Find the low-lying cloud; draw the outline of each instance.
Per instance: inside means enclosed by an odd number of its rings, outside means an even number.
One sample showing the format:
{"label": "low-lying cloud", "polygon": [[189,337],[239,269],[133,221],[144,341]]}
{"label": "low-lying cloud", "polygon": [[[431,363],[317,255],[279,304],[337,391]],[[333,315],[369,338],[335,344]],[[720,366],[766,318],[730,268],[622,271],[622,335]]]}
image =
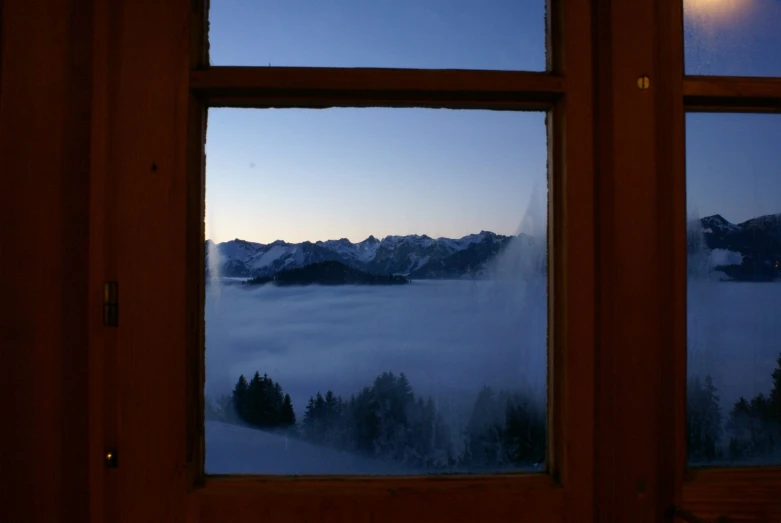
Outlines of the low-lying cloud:
{"label": "low-lying cloud", "polygon": [[296,412],[301,414],[309,396],[330,389],[345,396],[358,391],[383,371],[405,372],[417,393],[436,396],[440,401],[458,400],[452,396],[467,396],[470,403],[482,385],[513,388],[531,386],[540,391],[544,390],[546,363],[546,297],[544,285],[525,285],[521,294],[513,282],[488,280],[460,281],[416,281],[404,286],[329,286],[277,287],[269,285],[250,289],[239,286],[223,286],[218,293],[208,293],[206,308],[207,395],[213,397],[230,392],[240,374],[267,373],[291,394]]}

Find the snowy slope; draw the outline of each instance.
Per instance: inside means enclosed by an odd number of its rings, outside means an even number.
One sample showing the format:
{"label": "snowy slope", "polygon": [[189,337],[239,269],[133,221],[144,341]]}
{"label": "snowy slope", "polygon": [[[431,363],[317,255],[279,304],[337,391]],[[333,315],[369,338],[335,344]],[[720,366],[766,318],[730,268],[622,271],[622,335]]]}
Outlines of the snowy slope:
{"label": "snowy slope", "polygon": [[210,474],[273,474],[296,475],[346,474],[367,475],[408,475],[416,472],[395,465],[366,458],[349,453],[310,444],[297,439],[250,428],[214,421],[205,421],[206,447],[205,473]]}

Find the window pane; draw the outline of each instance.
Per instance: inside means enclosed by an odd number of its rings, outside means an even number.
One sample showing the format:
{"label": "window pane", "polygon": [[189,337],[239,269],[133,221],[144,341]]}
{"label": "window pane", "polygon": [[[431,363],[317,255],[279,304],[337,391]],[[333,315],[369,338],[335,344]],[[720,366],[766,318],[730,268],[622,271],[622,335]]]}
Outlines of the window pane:
{"label": "window pane", "polygon": [[215,65],[420,68],[444,69],[484,69],[541,71],[546,69],[545,0],[265,0],[211,0],[209,32],[211,63]]}
{"label": "window pane", "polygon": [[781,3],[777,0],[684,0],[686,75],[761,76],[781,76]]}
{"label": "window pane", "polygon": [[544,470],[546,431],[547,290],[546,277],[547,149],[544,113],[407,109],[246,110],[211,109],[207,141],[206,408],[206,473],[321,474],[400,474]]}
{"label": "window pane", "polygon": [[781,322],[778,317],[781,304],[781,166],[781,118],[777,115],[735,114],[691,114],[687,116],[688,268],[688,370],[687,434],[690,465],[705,465],[781,463]]}

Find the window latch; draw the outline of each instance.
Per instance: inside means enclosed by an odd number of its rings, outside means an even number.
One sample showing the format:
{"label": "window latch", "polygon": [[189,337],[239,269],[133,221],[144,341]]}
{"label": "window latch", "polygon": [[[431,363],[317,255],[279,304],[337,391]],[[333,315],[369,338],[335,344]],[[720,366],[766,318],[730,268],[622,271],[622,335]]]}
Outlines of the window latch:
{"label": "window latch", "polygon": [[721,516],[713,522],[703,519],[688,511],[679,507],[674,506],[671,511],[674,520],[676,518],[687,523],[734,523],[732,519],[724,516]]}

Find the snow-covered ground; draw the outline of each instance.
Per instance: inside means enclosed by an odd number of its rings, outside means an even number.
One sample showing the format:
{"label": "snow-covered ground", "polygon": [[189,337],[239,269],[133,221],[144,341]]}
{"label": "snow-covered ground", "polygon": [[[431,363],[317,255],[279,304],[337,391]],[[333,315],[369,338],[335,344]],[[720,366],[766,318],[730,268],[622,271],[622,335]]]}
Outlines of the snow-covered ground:
{"label": "snow-covered ground", "polygon": [[206,454],[205,473],[210,474],[270,474],[303,475],[347,474],[364,475],[411,475],[417,472],[391,463],[385,463],[349,453],[310,444],[294,438],[259,430],[213,421],[206,421],[205,426],[206,441]]}

